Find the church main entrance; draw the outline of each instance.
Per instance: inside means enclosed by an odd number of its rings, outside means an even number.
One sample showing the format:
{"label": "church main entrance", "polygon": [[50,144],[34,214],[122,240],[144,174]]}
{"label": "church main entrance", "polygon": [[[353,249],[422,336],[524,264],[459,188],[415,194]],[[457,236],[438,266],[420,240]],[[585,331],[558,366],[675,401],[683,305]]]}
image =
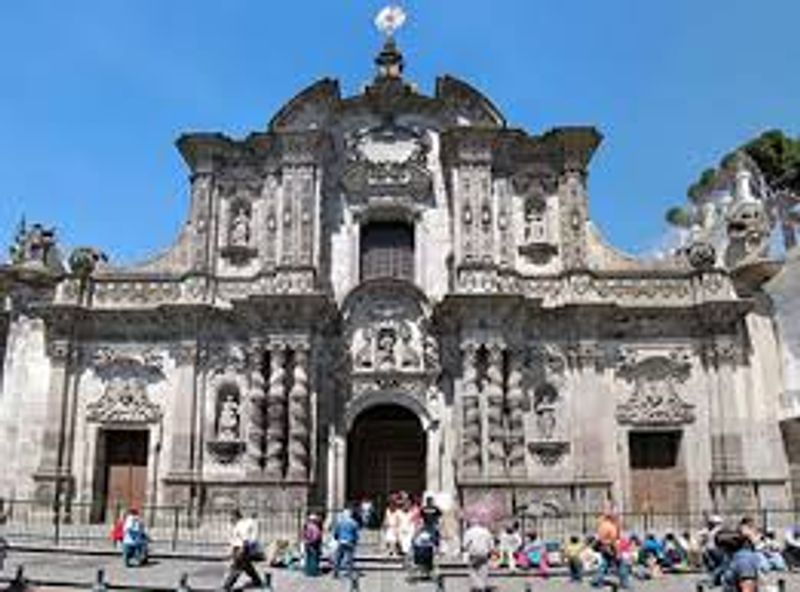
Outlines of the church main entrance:
{"label": "church main entrance", "polygon": [[379,509],[383,508],[390,493],[403,490],[415,495],[422,495],[426,486],[426,436],[420,421],[414,413],[399,405],[381,405],[367,409],[356,418],[348,436],[347,489],[347,499],[351,501],[366,498],[373,499]]}

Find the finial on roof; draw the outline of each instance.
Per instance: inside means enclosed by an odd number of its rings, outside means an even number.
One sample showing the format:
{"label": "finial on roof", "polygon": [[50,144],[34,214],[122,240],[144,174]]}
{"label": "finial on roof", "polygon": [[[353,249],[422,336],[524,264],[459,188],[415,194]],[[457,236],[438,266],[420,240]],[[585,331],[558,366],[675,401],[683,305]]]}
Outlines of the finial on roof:
{"label": "finial on roof", "polygon": [[397,48],[394,38],[395,32],[401,28],[406,21],[407,15],[401,7],[396,5],[389,5],[380,10],[374,21],[377,28],[385,37],[383,48],[374,61],[378,67],[378,78],[401,78],[403,70],[403,57]]}

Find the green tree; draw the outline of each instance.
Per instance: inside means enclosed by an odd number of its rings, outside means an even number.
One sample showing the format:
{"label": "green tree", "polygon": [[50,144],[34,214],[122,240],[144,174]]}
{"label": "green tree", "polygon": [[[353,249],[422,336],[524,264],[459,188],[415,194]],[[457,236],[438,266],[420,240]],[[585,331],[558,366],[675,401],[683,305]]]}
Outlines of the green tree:
{"label": "green tree", "polygon": [[767,201],[773,217],[781,227],[786,248],[795,247],[797,240],[797,230],[800,226],[800,213],[797,208],[800,204],[800,137],[792,138],[780,130],[769,130],[743,144],[725,155],[716,167],[704,170],[695,182],[691,184],[687,190],[689,205],[670,208],[665,215],[670,224],[681,227],[691,226],[695,218],[695,207],[717,187],[721,185],[735,173],[735,155],[742,151],[753,160],[759,169],[769,190]]}

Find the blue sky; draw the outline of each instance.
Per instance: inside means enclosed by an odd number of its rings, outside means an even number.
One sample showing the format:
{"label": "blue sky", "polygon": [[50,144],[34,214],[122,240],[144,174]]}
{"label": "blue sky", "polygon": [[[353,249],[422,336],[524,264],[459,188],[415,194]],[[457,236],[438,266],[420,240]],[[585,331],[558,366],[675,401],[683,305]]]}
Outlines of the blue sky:
{"label": "blue sky", "polygon": [[[99,246],[120,263],[142,258],[171,244],[187,211],[187,176],[173,142],[184,131],[220,131],[237,137],[264,127],[271,115],[304,86],[323,76],[339,77],[346,94],[355,93],[372,75],[372,59],[381,42],[371,19],[384,2],[347,0],[99,0],[91,1],[27,0],[0,4],[0,240],[8,245],[20,216],[57,226],[63,244]],[[556,125],[592,124],[606,136],[592,164],[590,179],[591,212],[611,242],[629,251],[650,250],[664,232],[663,210],[682,200],[688,183],[729,149],[765,129],[777,127],[800,135],[800,45],[797,41],[800,5],[797,0],[459,0],[407,0],[408,22],[397,38],[407,59],[407,76],[429,92],[437,75],[447,73],[466,79],[490,96],[512,124],[537,134]]]}

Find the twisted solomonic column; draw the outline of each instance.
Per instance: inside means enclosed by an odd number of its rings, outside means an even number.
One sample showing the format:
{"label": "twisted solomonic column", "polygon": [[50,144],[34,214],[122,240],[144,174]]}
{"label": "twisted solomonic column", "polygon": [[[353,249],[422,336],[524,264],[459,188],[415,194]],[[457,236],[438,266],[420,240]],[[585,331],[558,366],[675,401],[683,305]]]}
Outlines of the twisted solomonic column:
{"label": "twisted solomonic column", "polygon": [[285,373],[286,351],[280,346],[272,349],[270,355],[270,372],[267,399],[266,455],[265,470],[268,476],[279,479],[283,477],[286,453],[287,413],[286,404]]}
{"label": "twisted solomonic column", "polygon": [[251,379],[251,389],[249,399],[246,451],[248,468],[258,471],[262,466],[264,455],[264,447],[265,431],[267,423],[266,411],[265,380],[263,369],[263,349],[259,346],[254,346],[252,354]]}
{"label": "twisted solomonic column", "polygon": [[504,351],[502,345],[496,343],[490,345],[486,380],[484,390],[486,402],[487,428],[488,443],[487,450],[487,461],[489,476],[505,476],[506,461],[505,446],[505,432],[503,423],[504,407],[503,366],[503,355]]}
{"label": "twisted solomonic column", "polygon": [[525,447],[524,424],[524,414],[525,396],[522,385],[523,378],[522,373],[522,367],[521,352],[516,351],[511,353],[507,383],[506,403],[508,411],[508,435],[507,448],[509,472],[513,476],[525,476],[525,465],[526,456]]}
{"label": "twisted solomonic column", "polygon": [[482,437],[477,364],[477,344],[469,343],[463,347],[463,387],[462,404],[463,414],[462,437],[462,469],[465,476],[476,477],[480,475],[482,460],[482,448],[481,443]]}
{"label": "twisted solomonic column", "polygon": [[289,440],[288,457],[288,471],[287,478],[294,480],[306,480],[309,474],[311,422],[308,368],[308,351],[302,347],[295,350],[293,370],[293,383],[289,393],[289,404],[288,427]]}

